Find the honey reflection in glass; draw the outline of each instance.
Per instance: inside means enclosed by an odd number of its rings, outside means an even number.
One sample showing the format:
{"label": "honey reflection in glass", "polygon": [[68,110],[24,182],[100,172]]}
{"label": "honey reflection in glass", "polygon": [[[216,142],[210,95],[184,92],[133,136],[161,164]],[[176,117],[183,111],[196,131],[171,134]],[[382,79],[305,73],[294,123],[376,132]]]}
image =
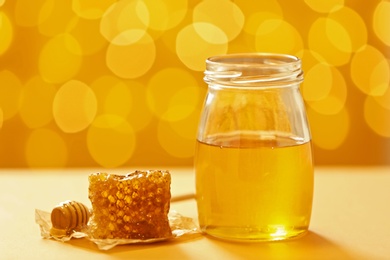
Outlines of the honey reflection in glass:
{"label": "honey reflection in glass", "polygon": [[195,165],[199,223],[202,230],[210,235],[222,238],[238,240],[281,240],[300,236],[307,232],[310,220],[313,189],[313,167],[310,142],[303,142],[299,139],[276,134],[263,136],[257,132],[253,133],[247,132],[241,133],[237,132],[232,134],[216,135],[202,142],[197,141]]}

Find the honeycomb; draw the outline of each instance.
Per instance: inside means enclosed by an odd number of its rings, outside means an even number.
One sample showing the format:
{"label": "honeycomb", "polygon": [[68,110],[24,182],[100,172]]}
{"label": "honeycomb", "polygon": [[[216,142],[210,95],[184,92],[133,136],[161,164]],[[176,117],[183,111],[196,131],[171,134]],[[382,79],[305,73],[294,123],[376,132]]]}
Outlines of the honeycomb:
{"label": "honeycomb", "polygon": [[152,171],[137,171],[124,175],[115,175],[104,173],[97,173],[89,175],[89,198],[92,204],[92,216],[89,224],[90,234],[93,238],[102,239],[137,239],[166,238],[172,236],[171,230],[169,225],[168,216],[171,195],[170,190],[171,177],[169,171],[150,170]]}

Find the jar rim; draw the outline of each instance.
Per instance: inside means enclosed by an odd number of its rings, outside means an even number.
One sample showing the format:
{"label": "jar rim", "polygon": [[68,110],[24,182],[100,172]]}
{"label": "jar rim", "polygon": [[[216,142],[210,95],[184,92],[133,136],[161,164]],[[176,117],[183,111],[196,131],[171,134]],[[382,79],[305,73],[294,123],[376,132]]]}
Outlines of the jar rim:
{"label": "jar rim", "polygon": [[[294,64],[301,65],[301,60],[296,56],[288,54],[276,53],[255,52],[253,53],[235,53],[213,56],[206,58],[206,64],[212,64],[216,65],[221,64],[231,64],[238,65],[238,61],[244,61],[248,63],[240,63],[239,66],[252,66],[256,65],[257,66],[268,67],[279,66],[285,64],[290,64],[290,65]],[[271,61],[277,62],[279,63],[271,63]],[[253,63],[256,59],[257,63]]]}
{"label": "jar rim", "polygon": [[269,53],[235,53],[233,54],[229,54],[213,56],[206,59],[206,67],[204,79],[206,83],[227,87],[248,86],[252,87],[257,86],[267,87],[286,86],[299,83],[303,81],[303,72],[301,68],[301,60],[297,57],[289,54]]}

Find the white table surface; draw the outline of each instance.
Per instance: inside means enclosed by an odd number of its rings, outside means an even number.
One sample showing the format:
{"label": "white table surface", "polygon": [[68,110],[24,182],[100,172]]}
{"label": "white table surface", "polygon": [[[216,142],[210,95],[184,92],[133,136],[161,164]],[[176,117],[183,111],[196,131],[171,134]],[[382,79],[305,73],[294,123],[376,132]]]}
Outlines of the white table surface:
{"label": "white table surface", "polygon": [[[316,167],[313,211],[309,234],[299,239],[281,242],[242,243],[221,241],[199,234],[171,241],[152,244],[118,246],[106,251],[99,250],[96,245],[86,239],[73,239],[66,243],[41,238],[39,227],[35,222],[35,208],[49,211],[60,202],[70,199],[82,202],[89,206],[88,193],[88,175],[98,171],[97,169],[55,169],[51,170],[5,169],[0,170],[0,259],[171,259],[390,259],[390,167]],[[174,197],[194,192],[194,176],[192,168],[171,168],[172,180],[171,192]],[[195,199],[189,199],[171,203],[171,209],[196,220],[197,216]],[[124,174],[132,169],[115,169],[111,173]]]}

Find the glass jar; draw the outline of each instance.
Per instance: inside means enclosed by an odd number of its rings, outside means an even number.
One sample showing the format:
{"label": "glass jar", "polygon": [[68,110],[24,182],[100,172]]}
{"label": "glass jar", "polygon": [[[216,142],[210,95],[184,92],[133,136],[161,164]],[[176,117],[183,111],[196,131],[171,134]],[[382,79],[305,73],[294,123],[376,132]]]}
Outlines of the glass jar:
{"label": "glass jar", "polygon": [[303,101],[299,88],[303,78],[300,59],[291,55],[259,53],[247,54],[231,54],[213,57],[206,60],[205,82],[208,83],[208,90],[199,124],[195,156],[196,190],[199,224],[202,231],[208,234],[222,239],[260,241],[281,240],[301,236],[308,231],[311,214],[313,190],[313,165],[310,133]]}

